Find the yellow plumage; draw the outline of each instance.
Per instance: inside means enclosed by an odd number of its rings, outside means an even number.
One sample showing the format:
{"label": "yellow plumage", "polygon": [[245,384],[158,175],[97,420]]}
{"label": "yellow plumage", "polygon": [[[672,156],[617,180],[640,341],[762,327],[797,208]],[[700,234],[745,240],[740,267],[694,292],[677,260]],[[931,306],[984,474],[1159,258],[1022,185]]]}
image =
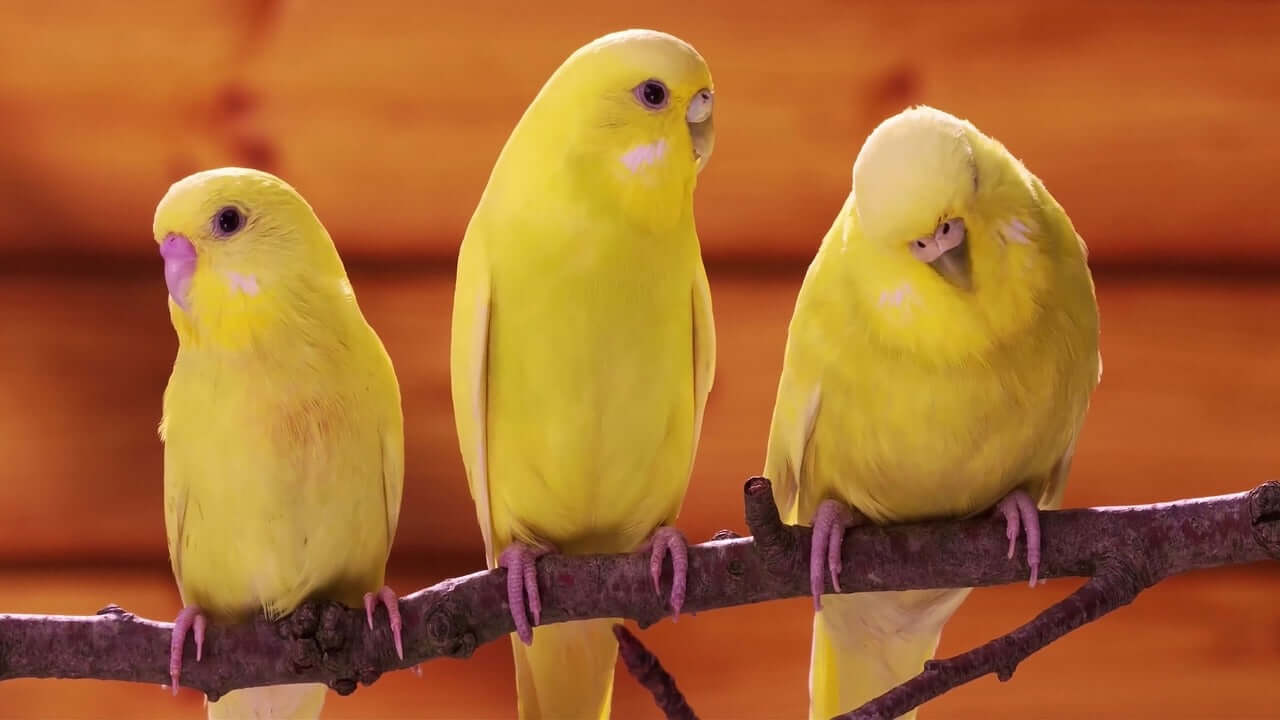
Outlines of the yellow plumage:
{"label": "yellow plumage", "polygon": [[[792,521],[809,522],[827,499],[850,505],[874,522],[888,523],[970,515],[987,510],[1019,489],[1044,508],[1059,504],[1076,439],[1100,371],[1097,310],[1084,247],[1064,212],[1038,180],[1002,146],[967,123],[925,106],[888,119],[868,138],[854,166],[853,190],[809,268],[792,319],[771,430],[765,473],[774,483],[779,505]],[[936,647],[941,628],[968,591],[958,590],[826,596],[815,621],[811,670],[811,717],[828,718],[857,706],[919,672]]]}
{"label": "yellow plumage", "polygon": [[[547,82],[519,122],[499,157],[461,246],[453,318],[451,369],[457,430],[490,568],[513,543],[573,553],[633,551],[678,514],[688,481],[715,361],[711,302],[691,209],[696,175],[711,150],[711,78],[701,57],[686,43],[660,32],[628,31],[600,38],[574,53]],[[607,620],[536,628],[530,648],[514,642],[521,718],[595,718],[608,716],[616,645]]]}
{"label": "yellow plumage", "polygon": [[[171,564],[185,605],[198,607],[213,623],[241,621],[260,611],[277,618],[313,596],[359,606],[365,593],[379,591],[398,519],[403,479],[403,435],[400,396],[392,365],[379,339],[363,318],[333,243],[307,203],[286,183],[264,172],[227,168],[195,174],[173,185],[157,209],[153,231],[166,257],[171,316],[180,344],[165,396],[161,436],[165,444],[165,515]],[[209,707],[210,717],[319,717],[324,685],[296,685],[235,691]],[[240,219],[233,233],[218,225],[223,214]]]}

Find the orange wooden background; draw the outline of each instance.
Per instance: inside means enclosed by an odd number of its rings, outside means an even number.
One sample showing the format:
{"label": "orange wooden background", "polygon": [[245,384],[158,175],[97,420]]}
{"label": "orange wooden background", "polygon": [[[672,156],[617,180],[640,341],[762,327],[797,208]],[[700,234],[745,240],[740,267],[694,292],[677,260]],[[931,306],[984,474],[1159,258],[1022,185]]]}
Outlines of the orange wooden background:
{"label": "orange wooden background", "polygon": [[[788,318],[803,268],[847,191],[854,153],[875,123],[912,102],[926,102],[967,117],[1006,143],[1054,191],[1090,244],[1101,304],[1106,372],[1081,442],[1066,503],[1074,506],[1142,502],[1242,490],[1280,474],[1280,216],[1273,198],[1280,185],[1280,2],[1077,3],[954,2],[692,3],[658,0],[627,9],[578,0],[536,4],[375,2],[362,5],[309,0],[106,4],[55,0],[0,8],[0,611],[89,613],[110,601],[155,618],[178,609],[165,555],[156,421],[175,345],[150,232],[152,210],[170,182],[195,169],[228,164],[256,165],[280,173],[306,194],[334,235],[366,313],[394,357],[405,399],[408,475],[391,579],[403,591],[481,566],[482,554],[453,433],[447,374],[448,315],[457,242],[505,136],[545,77],[577,46],[611,29],[650,25],[685,37],[707,57],[717,81],[717,150],[698,187],[696,206],[715,302],[722,358],[693,481],[679,525],[695,540],[726,526],[740,529],[740,482],[760,468]],[[1180,578],[1031,659],[1007,685],[986,679],[929,705],[925,717],[1276,716],[1261,686],[1280,672],[1280,572],[1263,566]],[[804,705],[809,613],[803,601],[701,615],[645,632],[705,718],[797,717]],[[421,681],[403,672],[328,706],[326,717],[511,717],[513,706],[509,651],[497,644],[467,663],[435,662]],[[0,717],[197,716],[194,693],[174,701],[155,688],[84,681],[0,682]],[[1074,585],[1063,580],[1037,592],[1015,587],[977,591],[944,636],[944,652],[959,652],[1028,618]],[[616,717],[653,717],[650,702],[629,679],[619,679]]]}
{"label": "orange wooden background", "polygon": [[1237,260],[1275,256],[1280,214],[1265,211],[1280,180],[1280,144],[1273,138],[1280,73],[1275,51],[1280,9],[1276,2],[1077,3],[998,0],[806,3],[653,1],[626,10],[592,2],[448,4],[385,0],[360,5],[312,0],[202,0],[120,3],[55,0],[44,3],[5,3],[0,13],[0,188],[1,248],[28,251],[147,253],[153,204],[175,178],[219,163],[261,166],[283,173],[311,200],[350,258],[450,258],[503,140],[541,83],[572,49],[605,31],[651,25],[687,38],[708,58],[717,84],[717,151],[699,191],[699,223],[709,256],[806,259],[847,190],[853,155],[873,125],[909,103],[930,102],[973,120],[1027,161],[1084,228],[1099,260]]}

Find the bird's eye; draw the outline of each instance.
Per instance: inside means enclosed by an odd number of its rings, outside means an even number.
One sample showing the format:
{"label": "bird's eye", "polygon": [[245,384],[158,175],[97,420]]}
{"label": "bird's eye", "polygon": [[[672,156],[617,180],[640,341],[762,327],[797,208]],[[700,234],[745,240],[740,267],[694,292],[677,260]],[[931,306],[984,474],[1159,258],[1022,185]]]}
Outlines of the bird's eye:
{"label": "bird's eye", "polygon": [[664,84],[658,80],[647,80],[634,88],[635,97],[648,109],[661,109],[667,105],[669,94]]}
{"label": "bird's eye", "polygon": [[950,229],[950,222],[944,222],[941,229],[943,235],[949,234]]}
{"label": "bird's eye", "polygon": [[244,224],[244,217],[240,210],[234,207],[227,207],[220,210],[216,215],[214,221],[214,229],[216,234],[224,237],[229,236],[241,229]]}

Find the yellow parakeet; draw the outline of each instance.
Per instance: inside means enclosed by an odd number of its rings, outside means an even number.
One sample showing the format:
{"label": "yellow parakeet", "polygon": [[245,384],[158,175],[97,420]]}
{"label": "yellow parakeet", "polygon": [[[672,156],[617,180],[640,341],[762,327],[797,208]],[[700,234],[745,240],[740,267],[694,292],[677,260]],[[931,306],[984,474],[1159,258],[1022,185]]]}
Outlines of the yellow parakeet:
{"label": "yellow parakeet", "polygon": [[503,149],[460,246],[452,328],[451,369],[454,409],[460,445],[490,567],[507,567],[510,605],[520,643],[513,638],[520,718],[601,718],[609,715],[616,646],[608,619],[532,628],[524,605],[537,626],[541,608],[533,565],[540,553],[630,552],[649,542],[655,587],[665,554],[671,554],[675,580],[670,602],[677,615],[685,593],[686,541],[672,528],[686,489],[716,362],[710,295],[694,224],[692,198],[697,174],[711,153],[713,86],[706,63],[690,45],[662,32],[631,30],[603,36],[575,52],[552,75],[523,115]]}
{"label": "yellow parakeet", "polygon": [[[384,583],[384,567],[398,522],[403,480],[403,433],[400,395],[390,358],[361,313],[333,242],[307,202],[280,178],[255,170],[224,168],[197,173],[173,184],[156,209],[153,231],[163,257],[171,320],[180,344],[163,403],[165,517],[171,565],[185,606],[175,622],[170,667],[176,693],[186,633],[194,631],[197,660],[201,658],[206,620],[235,623],[263,610],[270,618],[287,614],[307,598],[320,597],[365,607],[371,628],[375,602],[385,604],[398,651],[402,655],[398,598]],[[302,684],[239,690],[209,705],[209,718],[316,718],[324,699],[324,685]]]}
{"label": "yellow parakeet", "polygon": [[827,572],[837,588],[844,530],[859,517],[881,524],[966,516],[996,508],[1005,517],[1011,557],[1020,530],[1024,528],[1033,583],[1040,559],[1038,509],[1058,506],[1092,391],[1100,379],[1099,321],[1085,245],[1044,185],[999,143],[967,122],[930,107],[915,107],[884,121],[867,139],[854,165],[852,191],[808,269],[792,318],[770,435],[765,475],[773,481],[777,502],[792,522],[813,522],[811,573],[816,613],[810,671],[811,717],[825,719],[849,711],[918,673],[936,649],[943,624],[966,596],[968,589],[821,596]]}

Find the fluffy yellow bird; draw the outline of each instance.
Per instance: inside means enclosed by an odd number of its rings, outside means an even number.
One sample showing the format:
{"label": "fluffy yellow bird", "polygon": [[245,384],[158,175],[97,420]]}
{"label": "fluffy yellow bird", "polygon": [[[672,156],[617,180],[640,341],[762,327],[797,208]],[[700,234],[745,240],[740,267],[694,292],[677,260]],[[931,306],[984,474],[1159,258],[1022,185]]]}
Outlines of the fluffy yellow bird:
{"label": "fluffy yellow bird", "polygon": [[933,108],[917,106],[886,120],[868,137],[854,165],[852,191],[808,269],[791,322],[764,472],[774,483],[776,500],[792,522],[813,521],[811,579],[816,611],[810,674],[812,719],[845,713],[920,672],[936,648],[943,625],[967,594],[967,589],[828,596],[823,605],[824,576],[829,573],[837,590],[844,529],[862,519],[885,524],[970,515],[994,508],[1005,517],[1010,559],[1023,529],[1033,584],[1037,575],[1040,548],[1038,509],[1058,506],[1092,391],[1100,380],[1099,320],[1085,246],[1062,209],[1036,177],[1000,144],[968,123]]}
{"label": "fluffy yellow bird", "polygon": [[604,36],[573,53],[548,80],[516,126],[498,159],[460,248],[453,317],[451,359],[453,400],[460,445],[490,567],[506,567],[510,605],[520,643],[513,638],[520,718],[601,718],[609,715],[616,645],[607,620],[531,628],[541,617],[534,562],[544,553],[630,552],[649,542],[655,589],[665,556],[670,553],[675,577],[670,602],[677,616],[685,594],[685,539],[671,526],[683,502],[714,370],[715,346],[711,302],[694,223],[692,200],[696,177],[712,151],[712,82],[706,63],[690,45],[665,33],[633,29]]}
{"label": "fluffy yellow bird", "polygon": [[[171,320],[180,344],[163,403],[165,517],[171,565],[185,606],[175,621],[170,666],[176,694],[186,634],[193,630],[197,661],[201,660],[206,622],[243,621],[259,611],[278,618],[313,596],[364,606],[372,629],[375,602],[385,604],[398,653],[402,656],[398,596],[383,584],[385,564],[398,522],[403,480],[403,428],[399,390],[390,359],[361,312],[333,242],[307,202],[282,179],[253,169],[223,168],[194,174],[174,184],[156,208],[153,231],[163,257]],[[302,684],[240,690],[209,706],[209,718],[316,718],[324,699],[324,685]]]}

